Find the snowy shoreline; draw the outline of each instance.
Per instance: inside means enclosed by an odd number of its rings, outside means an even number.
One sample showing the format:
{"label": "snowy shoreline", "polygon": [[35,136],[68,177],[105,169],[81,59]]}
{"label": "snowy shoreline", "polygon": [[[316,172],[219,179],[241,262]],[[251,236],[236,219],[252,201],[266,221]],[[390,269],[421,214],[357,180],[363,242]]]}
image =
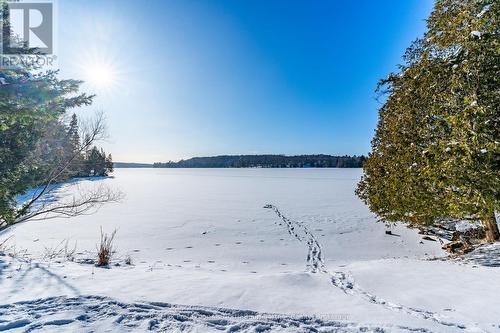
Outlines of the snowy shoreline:
{"label": "snowy shoreline", "polygon": [[[483,247],[461,261],[431,260],[445,255],[438,242],[424,241],[417,231],[396,225],[391,231],[400,237],[385,234],[385,228],[352,193],[361,170],[286,170],[256,170],[118,170],[115,178],[102,180],[123,190],[128,195],[125,203],[106,206],[95,215],[22,224],[2,234],[0,241],[11,236],[10,245],[15,246],[17,257],[0,256],[0,314],[0,328],[9,332],[40,331],[148,331],[169,331],[204,332],[208,331],[335,332],[381,331],[392,332],[500,332],[500,323],[495,312],[500,306],[500,300],[493,291],[500,289],[500,271],[492,259],[498,248]],[[93,260],[100,225],[108,232],[117,227],[116,254],[109,269],[95,267]],[[64,251],[49,260],[46,252],[58,252],[57,247],[65,240],[76,249],[72,261],[64,257]],[[133,265],[123,263],[129,255]]]}
{"label": "snowy shoreline", "polygon": [[[390,259],[354,264],[346,268],[355,286],[351,295],[333,285],[329,287],[325,275],[318,273],[304,273],[283,276],[278,281],[276,276],[263,276],[245,280],[244,285],[222,280],[221,276],[202,279],[193,278],[193,271],[179,272],[179,268],[156,267],[153,271],[149,265],[121,266],[104,269],[74,262],[23,261],[7,256],[0,256],[1,273],[4,280],[1,285],[0,299],[4,300],[0,306],[0,329],[19,324],[20,332],[31,327],[51,332],[55,321],[68,330],[104,328],[114,332],[125,330],[140,332],[149,329],[150,322],[155,323],[152,331],[201,331],[220,330],[254,332],[256,327],[278,332],[285,327],[287,332],[331,331],[342,332],[374,331],[403,332],[409,331],[440,332],[474,331],[479,332],[498,332],[500,323],[488,322],[495,319],[494,310],[500,304],[492,293],[482,288],[484,279],[490,277],[497,281],[500,276],[496,269],[446,261],[440,262]],[[294,286],[305,288],[294,295],[285,293],[291,278]],[[377,302],[371,302],[362,293],[364,288],[377,297]],[[234,294],[238,289],[247,296],[235,301]],[[490,309],[477,308],[479,301],[491,304]],[[426,288],[424,279],[434,278],[434,284]],[[383,305],[379,295],[394,302]],[[284,311],[266,312],[270,306]],[[427,310],[422,312],[416,308],[424,305]],[[461,294],[461,302],[456,304],[457,294]],[[181,320],[175,316],[189,316]],[[217,300],[225,299],[222,306]],[[168,299],[173,299],[172,303],[164,303]],[[288,302],[288,306],[276,306]],[[266,299],[265,305],[258,302]],[[439,269],[439,275],[433,271]],[[222,326],[220,320],[225,320]]]}

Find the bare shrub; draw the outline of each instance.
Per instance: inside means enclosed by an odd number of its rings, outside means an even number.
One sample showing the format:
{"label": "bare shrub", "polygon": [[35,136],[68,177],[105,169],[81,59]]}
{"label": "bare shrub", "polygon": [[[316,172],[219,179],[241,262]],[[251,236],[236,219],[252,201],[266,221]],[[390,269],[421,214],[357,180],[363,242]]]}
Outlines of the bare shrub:
{"label": "bare shrub", "polygon": [[12,235],[10,236],[5,239],[1,241],[0,242],[0,253],[4,253],[8,251],[9,247],[8,248],[7,243],[12,237]]}
{"label": "bare shrub", "polygon": [[73,247],[69,247],[69,240],[66,239],[61,241],[58,245],[51,247],[44,247],[44,251],[43,258],[51,260],[57,258],[63,258],[70,261],[74,261],[74,256],[76,251],[77,245],[76,240]]}
{"label": "bare shrub", "polygon": [[109,235],[104,233],[101,226],[101,233],[100,242],[97,246],[97,251],[98,259],[97,266],[101,267],[109,265],[114,250],[113,245],[114,238],[116,234],[116,229]]}
{"label": "bare shrub", "polygon": [[29,259],[28,257],[28,253],[27,249],[17,247],[16,244],[9,244],[9,242],[13,237],[13,235],[12,235],[3,240],[0,240],[0,256],[2,256],[6,255],[14,258],[23,259]]}
{"label": "bare shrub", "polygon": [[25,259],[29,260],[28,255],[28,250],[26,249],[20,248],[15,245],[15,244],[8,247],[6,249],[8,257],[9,256],[13,258],[21,259]]}

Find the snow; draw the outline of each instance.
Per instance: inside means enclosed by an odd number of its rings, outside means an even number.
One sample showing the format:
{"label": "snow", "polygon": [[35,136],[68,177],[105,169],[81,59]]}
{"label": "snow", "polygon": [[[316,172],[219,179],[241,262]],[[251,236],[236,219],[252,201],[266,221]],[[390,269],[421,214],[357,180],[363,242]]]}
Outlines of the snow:
{"label": "snow", "polygon": [[481,32],[476,30],[474,31],[472,31],[471,34],[472,36],[479,37],[480,39],[481,35]]}
{"label": "snow", "polygon": [[483,16],[490,8],[491,5],[489,4],[487,5],[485,5],[481,11],[477,16],[479,18]]}
{"label": "snow", "polygon": [[[444,255],[439,242],[425,241],[416,231],[399,225],[390,227],[393,235],[384,234],[387,227],[379,221],[353,193],[361,174],[359,169],[119,169],[114,177],[95,181],[84,180],[67,186],[85,187],[103,183],[122,191],[127,196],[122,203],[105,205],[97,214],[68,219],[57,219],[24,223],[0,234],[0,243],[9,236],[7,253],[15,252],[16,256],[0,256],[0,305],[0,330],[80,331],[181,331],[206,332],[219,330],[249,332],[263,331],[290,332],[318,331],[329,332],[387,331],[456,332],[500,332],[500,321],[495,311],[500,308],[500,301],[495,291],[500,289],[500,270],[477,261],[451,261],[431,260]],[[92,263],[101,225],[108,234],[117,228],[116,255],[110,268],[97,268]],[[66,240],[69,249],[76,247],[76,254],[64,255]],[[132,266],[124,263],[126,256],[132,257]],[[61,252],[54,258],[49,254]]]}

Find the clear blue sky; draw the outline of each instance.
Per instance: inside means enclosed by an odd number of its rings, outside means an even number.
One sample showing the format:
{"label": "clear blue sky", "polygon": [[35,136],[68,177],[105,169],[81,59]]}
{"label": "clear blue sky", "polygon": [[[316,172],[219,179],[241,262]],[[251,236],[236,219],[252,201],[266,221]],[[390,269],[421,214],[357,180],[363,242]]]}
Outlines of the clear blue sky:
{"label": "clear blue sky", "polygon": [[379,105],[374,98],[377,81],[396,68],[406,47],[424,32],[426,19],[432,7],[431,0],[334,1],[238,0],[113,1],[85,0],[72,1],[60,0],[58,4],[58,44],[59,66],[64,77],[87,78],[90,67],[98,63],[103,72],[110,71],[112,84],[94,85],[86,84],[85,89],[98,93],[93,107],[78,113],[83,114],[102,108],[107,115],[110,138],[105,147],[113,154],[116,161],[151,162],[205,155],[278,153],[287,154],[325,153],[330,154],[365,154],[369,151]]}

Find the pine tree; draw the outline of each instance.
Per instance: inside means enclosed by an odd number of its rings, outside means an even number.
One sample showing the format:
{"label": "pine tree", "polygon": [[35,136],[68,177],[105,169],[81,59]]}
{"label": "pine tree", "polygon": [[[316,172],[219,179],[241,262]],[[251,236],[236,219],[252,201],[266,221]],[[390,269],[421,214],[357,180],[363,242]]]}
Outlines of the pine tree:
{"label": "pine tree", "polygon": [[498,31],[500,10],[498,1],[478,1],[438,0],[428,21],[428,30],[423,39],[415,41],[405,54],[405,64],[400,66],[400,71],[381,81],[379,89],[387,98],[380,111],[377,129],[372,144],[372,150],[364,166],[365,173],[356,192],[370,207],[373,211],[386,220],[428,224],[442,218],[451,217],[459,219],[478,219],[482,221],[489,241],[497,240],[499,235],[494,213],[498,206],[500,189],[498,129],[500,103],[499,66],[500,62],[498,53],[500,37]]}
{"label": "pine tree", "polygon": [[63,115],[68,109],[82,105],[90,105],[92,97],[84,94],[75,95],[78,91],[81,82],[74,80],[59,80],[55,71],[33,74],[31,68],[18,68],[14,69],[0,69],[0,76],[3,80],[0,89],[0,223],[11,223],[18,213],[14,200],[15,196],[24,193],[28,188],[38,185],[37,180],[32,177],[42,167],[33,156],[40,144],[45,144],[41,140],[47,133],[47,129]]}
{"label": "pine tree", "polygon": [[68,169],[71,177],[78,176],[82,174],[82,170],[83,157],[80,151],[81,147],[81,143],[79,134],[78,119],[76,115],[77,114],[73,114],[70,121],[67,132],[66,143],[67,141],[66,150],[66,155],[72,159],[70,165]]}
{"label": "pine tree", "polygon": [[106,167],[106,155],[103,149],[101,148],[99,152],[98,159],[97,168],[98,172],[97,175],[100,176],[107,176]]}
{"label": "pine tree", "polygon": [[78,120],[76,114],[73,114],[68,128],[68,133],[67,133],[69,140],[68,140],[72,149],[72,151],[78,151],[80,146],[80,139],[78,129]]}
{"label": "pine tree", "polygon": [[108,176],[113,170],[113,166],[112,157],[110,153],[107,157],[104,150],[96,147],[92,147],[89,152],[87,152],[84,163],[83,162],[84,167],[81,172],[86,176],[92,176],[97,177]]}
{"label": "pine tree", "polygon": [[[0,230],[22,221],[48,213],[46,205],[33,205],[50,191],[49,186],[55,182],[63,181],[76,175],[75,170],[82,169],[76,163],[81,157],[81,151],[103,136],[104,129],[102,116],[98,114],[92,122],[88,132],[85,137],[89,139],[84,144],[79,142],[77,119],[75,115],[67,128],[63,120],[67,110],[84,105],[90,105],[94,96],[78,92],[82,81],[58,79],[58,71],[44,71],[34,60],[33,64],[22,62],[13,68],[0,67]],[[61,215],[74,214],[98,203],[114,200],[114,193],[103,193],[98,191],[90,194],[81,201],[75,201],[73,205],[61,204],[58,211]],[[5,38],[17,39],[11,32],[9,21],[9,11],[6,1],[0,0],[0,17],[2,17],[2,32]],[[15,200],[16,196],[23,194],[32,187],[39,187],[36,193],[31,199],[19,206]],[[22,54],[30,54],[34,59],[39,55],[36,48],[22,47]],[[69,165],[70,161],[75,164],[74,169]]]}
{"label": "pine tree", "polygon": [[106,174],[112,173],[114,170],[114,168],[112,156],[110,153],[106,159]]}

